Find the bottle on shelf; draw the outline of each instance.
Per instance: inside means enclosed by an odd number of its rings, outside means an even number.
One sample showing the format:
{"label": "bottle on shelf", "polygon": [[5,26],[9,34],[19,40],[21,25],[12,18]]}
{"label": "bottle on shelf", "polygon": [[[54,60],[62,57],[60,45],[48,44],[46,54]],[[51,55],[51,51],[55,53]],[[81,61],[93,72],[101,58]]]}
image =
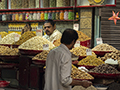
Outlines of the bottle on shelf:
{"label": "bottle on shelf", "polygon": [[44,19],[47,20],[48,18],[48,11],[45,11],[44,15]]}
{"label": "bottle on shelf", "polygon": [[68,15],[68,20],[74,20],[74,11],[73,10],[69,10]]}
{"label": "bottle on shelf", "polygon": [[64,10],[64,20],[68,20],[68,10]]}
{"label": "bottle on shelf", "polygon": [[35,10],[33,13],[33,20],[37,20],[37,12]]}
{"label": "bottle on shelf", "polygon": [[40,11],[37,11],[37,20],[40,20]]}
{"label": "bottle on shelf", "polygon": [[48,19],[52,19],[52,11],[48,11]]}
{"label": "bottle on shelf", "polygon": [[60,20],[64,20],[64,11],[62,10],[60,10]]}
{"label": "bottle on shelf", "polygon": [[7,20],[6,13],[4,11],[2,14],[2,21],[6,21]]}
{"label": "bottle on shelf", "polygon": [[59,20],[60,18],[60,11],[58,9],[56,12],[56,20]]}
{"label": "bottle on shelf", "polygon": [[78,20],[79,20],[79,16],[78,12],[76,12],[75,19]]}
{"label": "bottle on shelf", "polygon": [[29,19],[32,20],[33,20],[33,13],[34,12],[30,11]]}
{"label": "bottle on shelf", "polygon": [[55,16],[56,13],[54,9],[52,12],[52,19],[55,20],[56,18],[56,14]]}
{"label": "bottle on shelf", "polygon": [[44,20],[44,11],[41,11],[41,20]]}

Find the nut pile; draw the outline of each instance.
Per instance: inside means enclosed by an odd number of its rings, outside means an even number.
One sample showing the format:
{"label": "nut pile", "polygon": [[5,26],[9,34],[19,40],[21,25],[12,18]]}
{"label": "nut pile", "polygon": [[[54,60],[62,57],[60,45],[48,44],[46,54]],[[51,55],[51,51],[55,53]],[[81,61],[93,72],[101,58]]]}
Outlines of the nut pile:
{"label": "nut pile", "polygon": [[22,36],[17,33],[13,32],[14,33],[11,33],[2,38],[1,42],[0,43],[1,44],[14,44],[15,42],[15,35],[18,35],[19,37]]}
{"label": "nut pile", "polygon": [[4,32],[0,32],[0,34],[2,38],[8,34],[7,32],[3,31]]}
{"label": "nut pile", "polygon": [[12,49],[6,46],[0,46],[0,55],[19,55],[19,50],[16,48],[14,48]]}
{"label": "nut pile", "polygon": [[32,50],[43,50],[43,46],[44,44],[48,44],[49,46],[49,50],[55,47],[51,42],[44,38],[40,36],[37,36],[33,37],[22,44],[17,48],[21,49]]}
{"label": "nut pile", "polygon": [[91,38],[87,36],[87,35],[80,31],[77,31],[79,39],[78,37],[79,42],[80,41],[84,41],[92,39]]}
{"label": "nut pile", "polygon": [[71,89],[74,90],[98,90],[92,85],[87,88],[82,87],[84,86],[76,86]]}
{"label": "nut pile", "polygon": [[99,73],[106,74],[120,74],[120,72],[118,70],[111,66],[106,64],[101,64],[103,65],[100,65],[90,70],[89,72]]}
{"label": "nut pile", "polygon": [[[70,51],[77,56],[86,56],[86,49],[89,49],[87,47],[81,46],[80,47],[76,47],[71,50]],[[96,56],[97,55],[93,52],[92,51],[92,56]]]}
{"label": "nut pile", "polygon": [[100,57],[98,58],[102,58],[100,59],[104,61],[111,58],[115,60],[120,60],[120,51],[116,50],[117,51],[114,51],[110,53],[107,53],[103,56],[105,57]]}
{"label": "nut pile", "polygon": [[44,50],[44,51],[38,54],[34,57],[33,56],[32,60],[46,60],[47,56],[49,52],[49,50]]}
{"label": "nut pile", "polygon": [[72,70],[71,77],[74,79],[93,79],[95,78],[86,72],[82,71],[78,69],[73,65],[72,66]]}
{"label": "nut pile", "polygon": [[20,45],[31,38],[35,36],[37,36],[31,31],[26,31],[28,32],[24,32],[24,34],[22,34],[19,41],[15,42],[15,45]]}
{"label": "nut pile", "polygon": [[102,64],[104,64],[104,62],[100,59],[97,58],[93,56],[87,56],[87,57],[79,61],[78,65],[82,65],[91,66],[98,66]]}
{"label": "nut pile", "polygon": [[100,44],[93,48],[92,50],[95,51],[116,51],[117,49],[112,46],[105,43],[101,44]]}

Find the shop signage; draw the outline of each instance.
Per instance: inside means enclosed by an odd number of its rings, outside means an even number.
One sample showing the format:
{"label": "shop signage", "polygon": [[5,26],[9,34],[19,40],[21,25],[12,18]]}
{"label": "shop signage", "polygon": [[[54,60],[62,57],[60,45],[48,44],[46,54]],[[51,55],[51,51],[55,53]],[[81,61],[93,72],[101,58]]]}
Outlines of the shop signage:
{"label": "shop signage", "polygon": [[49,44],[43,44],[43,50],[49,50]]}
{"label": "shop signage", "polygon": [[80,47],[80,41],[77,40],[74,46],[75,47]]}
{"label": "shop signage", "polygon": [[17,34],[15,34],[14,39],[15,43],[16,42],[19,40],[20,36]]}
{"label": "shop signage", "polygon": [[102,44],[103,43],[102,38],[96,38],[97,45],[98,44]]}
{"label": "shop signage", "polygon": [[87,57],[88,55],[92,55],[92,50],[90,49],[86,49],[86,53]]}
{"label": "shop signage", "polygon": [[79,24],[74,24],[73,27],[73,29],[78,31],[79,29]]}

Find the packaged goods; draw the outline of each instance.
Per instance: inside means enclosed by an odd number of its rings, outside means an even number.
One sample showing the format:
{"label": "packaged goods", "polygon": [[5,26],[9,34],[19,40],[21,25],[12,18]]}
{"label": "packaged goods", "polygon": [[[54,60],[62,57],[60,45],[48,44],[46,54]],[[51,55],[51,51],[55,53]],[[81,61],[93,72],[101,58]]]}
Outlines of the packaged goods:
{"label": "packaged goods", "polygon": [[47,20],[48,18],[48,11],[45,11],[44,15],[44,19]]}
{"label": "packaged goods", "polygon": [[51,42],[44,38],[40,36],[36,36],[34,37],[33,37],[22,44],[17,48],[21,49],[34,50],[43,50],[43,46],[44,44],[48,44],[49,45],[49,49],[51,49],[55,47]]}
{"label": "packaged goods", "polygon": [[[87,47],[82,46],[78,47],[72,48],[73,49],[69,51],[71,52],[77,56],[86,56],[86,49],[89,49]],[[96,56],[97,55],[93,52],[92,51],[92,56]]]}
{"label": "packaged goods", "polygon": [[41,18],[40,16],[41,20],[44,20],[44,11],[41,11]]}
{"label": "packaged goods", "polygon": [[97,58],[93,56],[87,56],[87,57],[79,61],[78,65],[84,65],[88,66],[86,65],[91,66],[98,66],[102,64],[104,64],[104,62],[100,59]]}
{"label": "packaged goods", "polygon": [[2,38],[8,34],[7,32],[3,31],[4,32],[0,32],[1,38]]}
{"label": "packaged goods", "polygon": [[52,11],[48,11],[48,19],[52,19]]}
{"label": "packaged goods", "polygon": [[74,20],[74,11],[73,10],[69,10],[68,15],[68,19],[70,20]]}
{"label": "packaged goods", "polygon": [[56,13],[54,9],[52,12],[52,20],[55,20],[56,18],[56,14],[54,13]]}
{"label": "packaged goods", "polygon": [[68,10],[65,10],[64,13],[64,20],[68,20]]}
{"label": "packaged goods", "polygon": [[39,0],[36,0],[36,4],[35,2],[36,6],[36,8],[39,8],[40,2],[39,4]]}
{"label": "packaged goods", "polygon": [[18,35],[19,37],[22,36],[17,33],[13,32],[14,33],[11,33],[2,38],[2,41],[1,39],[0,44],[14,44],[15,42],[15,35]]}
{"label": "packaged goods", "polygon": [[35,10],[33,13],[33,20],[37,20],[37,12]]}
{"label": "packaged goods", "polygon": [[15,42],[15,45],[20,45],[31,38],[35,36],[36,36],[32,31],[28,31],[24,33],[21,35],[21,36],[19,41]]}
{"label": "packaged goods", "polygon": [[22,0],[22,8],[29,8],[29,1],[31,0]]}
{"label": "packaged goods", "polygon": [[34,57],[33,56],[32,60],[46,60],[47,58],[47,56],[49,52],[49,50],[44,50],[44,51],[38,54]]}
{"label": "packaged goods", "polygon": [[90,70],[89,72],[99,73],[106,74],[120,74],[120,72],[118,70],[111,66],[106,64],[101,64],[103,65],[100,65]]}
{"label": "packaged goods", "polygon": [[96,46],[91,50],[95,51],[116,51],[117,49],[112,46],[105,43],[101,44],[100,44]]}
{"label": "packaged goods", "polygon": [[2,13],[2,21],[6,21],[7,19],[6,13]]}
{"label": "packaged goods", "polygon": [[0,9],[7,9],[7,0],[1,0],[0,5]]}
{"label": "packaged goods", "polygon": [[70,0],[56,0],[56,7],[59,7],[70,6]]}
{"label": "packaged goods", "polygon": [[60,18],[60,11],[58,9],[56,12],[56,20],[59,20]]}
{"label": "packaged goods", "polygon": [[35,8],[35,0],[29,0],[29,8]]}
{"label": "packaged goods", "polygon": [[93,77],[89,74],[88,73],[81,70],[80,70],[73,65],[72,64],[72,68],[71,77],[74,79],[90,79],[88,80],[93,79],[95,78]]}
{"label": "packaged goods", "polygon": [[49,0],[43,0],[43,7],[49,7]]}
{"label": "packaged goods", "polygon": [[64,20],[64,11],[62,10],[60,10],[60,20]]}

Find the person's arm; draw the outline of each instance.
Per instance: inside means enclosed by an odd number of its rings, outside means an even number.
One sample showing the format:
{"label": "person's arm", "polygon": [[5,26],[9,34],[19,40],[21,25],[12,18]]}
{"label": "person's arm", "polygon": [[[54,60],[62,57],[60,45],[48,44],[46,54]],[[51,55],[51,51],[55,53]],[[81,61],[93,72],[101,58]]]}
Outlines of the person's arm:
{"label": "person's arm", "polygon": [[74,86],[79,85],[85,87],[86,88],[92,85],[92,82],[85,80],[81,81],[77,80],[72,80],[72,83],[69,85]]}

